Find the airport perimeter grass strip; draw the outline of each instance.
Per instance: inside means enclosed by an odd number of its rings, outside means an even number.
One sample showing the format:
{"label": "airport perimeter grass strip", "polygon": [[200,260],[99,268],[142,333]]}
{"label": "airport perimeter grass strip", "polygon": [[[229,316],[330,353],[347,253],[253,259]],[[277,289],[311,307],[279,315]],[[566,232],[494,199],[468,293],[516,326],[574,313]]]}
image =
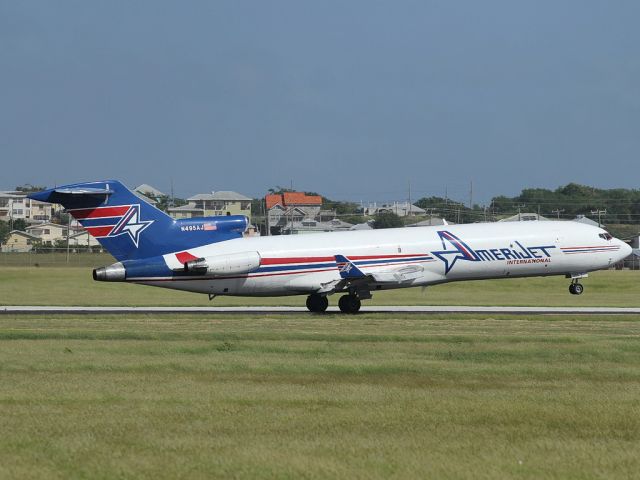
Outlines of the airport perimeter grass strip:
{"label": "airport perimeter grass strip", "polygon": [[632,478],[640,469],[640,323],[634,317],[600,316],[424,315],[365,314],[357,316],[179,316],[167,315],[43,317],[3,315],[0,324],[0,477],[5,478],[499,478]]}

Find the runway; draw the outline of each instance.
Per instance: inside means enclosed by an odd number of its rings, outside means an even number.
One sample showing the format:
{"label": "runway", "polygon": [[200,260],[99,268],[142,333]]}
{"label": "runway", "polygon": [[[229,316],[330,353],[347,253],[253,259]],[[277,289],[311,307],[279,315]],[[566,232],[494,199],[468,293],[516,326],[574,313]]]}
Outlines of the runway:
{"label": "runway", "polygon": [[[252,314],[256,315],[273,314],[310,314],[305,307],[277,306],[220,307],[138,307],[114,306],[0,306],[0,314],[20,314],[49,315],[75,314],[86,315],[109,314],[152,314],[156,313],[167,314]],[[537,307],[515,306],[371,306],[362,306],[360,313],[434,314],[438,313],[519,314],[587,315],[604,314],[629,315],[640,315],[640,307]],[[326,313],[339,313],[338,307],[329,307]]]}

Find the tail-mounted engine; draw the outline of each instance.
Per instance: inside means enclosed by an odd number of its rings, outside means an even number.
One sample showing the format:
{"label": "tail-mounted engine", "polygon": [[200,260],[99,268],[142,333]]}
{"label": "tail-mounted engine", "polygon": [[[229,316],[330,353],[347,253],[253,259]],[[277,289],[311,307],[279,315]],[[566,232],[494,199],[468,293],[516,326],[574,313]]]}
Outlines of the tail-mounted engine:
{"label": "tail-mounted engine", "polygon": [[258,252],[252,252],[243,252],[224,255],[219,255],[200,258],[185,262],[184,267],[184,271],[193,275],[213,275],[220,276],[241,274],[248,273],[260,268],[261,258]]}

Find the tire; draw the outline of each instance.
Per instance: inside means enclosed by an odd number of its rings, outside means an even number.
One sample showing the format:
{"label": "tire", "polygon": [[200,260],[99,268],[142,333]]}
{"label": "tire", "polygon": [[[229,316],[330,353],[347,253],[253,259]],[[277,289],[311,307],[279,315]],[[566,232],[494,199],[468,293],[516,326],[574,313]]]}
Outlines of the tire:
{"label": "tire", "polygon": [[576,294],[575,289],[575,284],[570,284],[569,287],[569,292],[574,295]]}
{"label": "tire", "polygon": [[575,283],[577,284],[574,284],[574,294],[579,295],[580,295],[583,293],[584,289],[583,285],[579,283]]}
{"label": "tire", "polygon": [[309,311],[316,313],[320,313],[325,312],[328,306],[328,300],[326,296],[315,294],[313,294],[308,296],[306,301],[306,305]]}
{"label": "tire", "polygon": [[357,313],[360,309],[361,305],[361,301],[357,296],[353,295],[343,295],[339,300],[338,304],[340,311],[344,313],[353,314]]}

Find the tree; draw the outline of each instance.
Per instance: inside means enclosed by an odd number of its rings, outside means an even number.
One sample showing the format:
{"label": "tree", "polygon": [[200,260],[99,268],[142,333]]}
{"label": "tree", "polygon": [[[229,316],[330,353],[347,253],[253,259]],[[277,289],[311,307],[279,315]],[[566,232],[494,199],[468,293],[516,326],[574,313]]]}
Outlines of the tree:
{"label": "tree", "polygon": [[28,225],[24,219],[16,219],[14,220],[13,221],[13,230],[16,230],[25,231]]}
{"label": "tree", "polygon": [[15,190],[20,192],[27,193],[31,193],[45,190],[47,188],[43,186],[35,186],[31,184],[23,184],[25,185],[15,187]]}
{"label": "tree", "polygon": [[0,243],[4,243],[9,233],[10,229],[8,222],[0,221]]}
{"label": "tree", "polygon": [[378,213],[380,214],[375,215],[373,224],[373,228],[375,229],[394,228],[403,227],[403,221],[399,216],[394,213],[390,212]]}
{"label": "tree", "polygon": [[164,195],[156,199],[157,201],[156,207],[164,212],[168,212],[168,208],[178,207],[187,204],[186,200],[176,197],[173,198],[169,196]]}

